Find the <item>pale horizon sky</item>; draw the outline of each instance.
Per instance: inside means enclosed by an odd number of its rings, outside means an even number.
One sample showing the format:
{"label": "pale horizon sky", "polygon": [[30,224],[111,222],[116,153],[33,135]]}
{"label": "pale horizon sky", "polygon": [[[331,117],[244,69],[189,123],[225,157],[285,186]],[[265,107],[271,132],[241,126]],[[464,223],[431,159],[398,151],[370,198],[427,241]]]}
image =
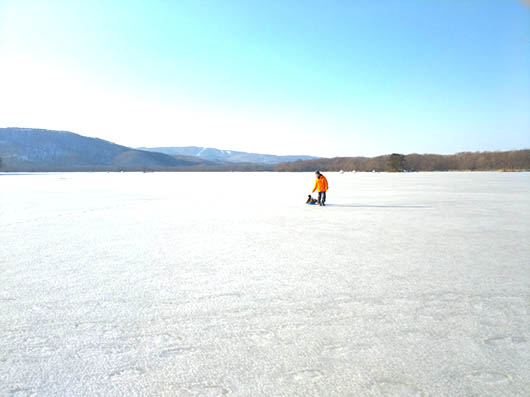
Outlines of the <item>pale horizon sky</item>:
{"label": "pale horizon sky", "polygon": [[0,0],[0,127],[20,127],[65,130],[130,146],[203,146],[250,152],[323,156],[374,156],[393,152],[449,154],[464,151],[530,149],[530,5],[522,0],[481,0],[428,2],[423,0],[357,1],[204,1],[52,1]]}

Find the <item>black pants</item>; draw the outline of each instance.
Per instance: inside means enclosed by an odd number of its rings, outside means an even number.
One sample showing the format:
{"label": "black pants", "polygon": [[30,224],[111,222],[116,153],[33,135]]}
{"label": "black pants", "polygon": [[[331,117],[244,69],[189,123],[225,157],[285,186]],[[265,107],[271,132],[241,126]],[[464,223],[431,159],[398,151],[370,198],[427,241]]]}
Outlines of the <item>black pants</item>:
{"label": "black pants", "polygon": [[326,193],[325,191],[323,192],[318,192],[318,201],[319,205],[321,205],[325,204],[326,198]]}

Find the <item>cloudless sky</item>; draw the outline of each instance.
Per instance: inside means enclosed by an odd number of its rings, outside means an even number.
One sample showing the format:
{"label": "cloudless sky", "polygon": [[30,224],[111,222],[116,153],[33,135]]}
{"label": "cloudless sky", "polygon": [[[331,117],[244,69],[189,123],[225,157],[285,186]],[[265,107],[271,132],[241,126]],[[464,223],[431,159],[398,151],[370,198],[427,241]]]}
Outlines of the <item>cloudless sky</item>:
{"label": "cloudless sky", "polygon": [[350,0],[305,1],[275,0],[82,1],[0,0],[0,127],[12,126],[67,130],[131,146],[202,146],[275,154],[307,154],[321,156],[370,156],[389,153],[455,153],[461,151],[503,150],[530,148],[530,4],[522,0]]}

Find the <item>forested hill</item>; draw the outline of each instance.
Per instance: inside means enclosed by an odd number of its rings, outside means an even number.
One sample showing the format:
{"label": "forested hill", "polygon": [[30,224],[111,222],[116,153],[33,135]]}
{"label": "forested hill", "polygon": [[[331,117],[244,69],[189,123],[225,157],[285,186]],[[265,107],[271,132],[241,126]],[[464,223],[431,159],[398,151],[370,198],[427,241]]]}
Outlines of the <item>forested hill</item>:
{"label": "forested hill", "polygon": [[2,164],[2,169],[8,171],[42,171],[139,170],[147,168],[156,169],[202,165],[209,165],[213,163],[204,160],[186,156],[170,156],[165,154],[138,150],[96,138],[85,137],[71,132],[22,128],[0,128],[0,160]]}
{"label": "forested hill", "polygon": [[506,171],[519,170],[530,170],[530,149],[499,152],[465,152],[452,155],[420,154],[412,154],[404,155],[395,153],[391,155],[385,155],[371,158],[363,157],[341,157],[292,162],[279,164],[275,167],[275,171],[313,171],[317,169],[327,171],[390,171],[481,171],[502,170]]}

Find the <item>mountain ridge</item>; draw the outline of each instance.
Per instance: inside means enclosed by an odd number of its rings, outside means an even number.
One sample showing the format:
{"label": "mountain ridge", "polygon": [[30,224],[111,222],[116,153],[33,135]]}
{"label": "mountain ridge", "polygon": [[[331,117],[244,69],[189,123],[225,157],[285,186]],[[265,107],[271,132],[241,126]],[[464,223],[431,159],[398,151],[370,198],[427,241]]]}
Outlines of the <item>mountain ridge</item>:
{"label": "mountain ridge", "polygon": [[201,147],[173,147],[144,149],[140,148],[132,148],[98,138],[85,136],[69,131],[14,127],[0,128],[0,166],[7,171],[111,171],[124,170],[131,171],[192,169],[203,167],[204,169],[226,171],[255,169],[259,171],[270,170],[271,166],[282,162],[316,158],[309,156],[280,156],[250,153]]}
{"label": "mountain ridge", "polygon": [[157,152],[172,155],[182,155],[198,157],[207,160],[216,162],[238,164],[250,164],[273,165],[285,162],[289,162],[301,160],[309,160],[318,159],[319,157],[304,155],[276,155],[257,153],[220,149],[210,147],[190,146],[179,147],[172,146],[168,147],[140,147],[136,149],[147,151]]}
{"label": "mountain ridge", "polygon": [[39,129],[12,127],[0,128],[0,157],[3,163],[3,168],[9,170],[45,170],[49,171],[58,170],[110,169],[139,170],[149,167],[155,168],[168,167],[179,167],[214,164],[205,160],[183,156],[170,156],[160,153],[138,150],[98,138],[92,138],[68,131],[63,131]]}

